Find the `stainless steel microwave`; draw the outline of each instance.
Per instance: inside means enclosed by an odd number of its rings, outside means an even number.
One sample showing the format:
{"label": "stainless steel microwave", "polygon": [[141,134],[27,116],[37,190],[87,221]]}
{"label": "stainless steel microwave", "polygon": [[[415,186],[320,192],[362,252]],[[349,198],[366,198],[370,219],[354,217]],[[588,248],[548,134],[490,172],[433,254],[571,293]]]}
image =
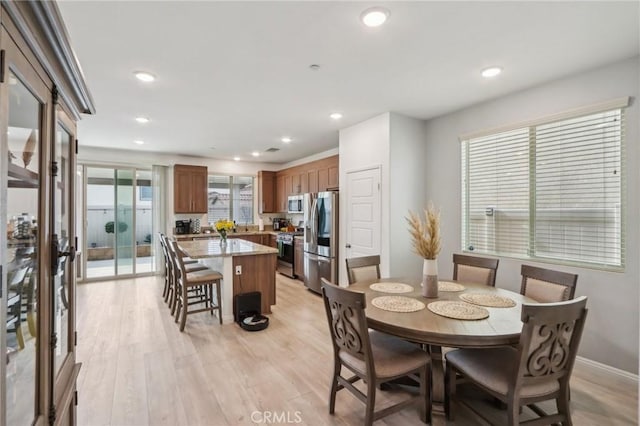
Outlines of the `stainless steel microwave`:
{"label": "stainless steel microwave", "polygon": [[293,214],[302,214],[303,212],[303,195],[297,195],[293,196],[289,196],[288,199],[288,213]]}

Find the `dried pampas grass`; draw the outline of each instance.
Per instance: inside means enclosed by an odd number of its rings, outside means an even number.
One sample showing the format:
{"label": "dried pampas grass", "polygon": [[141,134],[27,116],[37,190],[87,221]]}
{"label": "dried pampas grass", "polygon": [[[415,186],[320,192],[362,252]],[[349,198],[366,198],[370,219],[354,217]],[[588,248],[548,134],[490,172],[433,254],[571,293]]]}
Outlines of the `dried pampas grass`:
{"label": "dried pampas grass", "polygon": [[409,225],[409,230],[414,248],[415,252],[425,259],[436,259],[441,249],[440,226],[440,212],[434,207],[433,203],[429,203],[428,207],[424,210],[425,218],[424,224],[421,219],[416,213],[409,211],[409,217],[406,219]]}

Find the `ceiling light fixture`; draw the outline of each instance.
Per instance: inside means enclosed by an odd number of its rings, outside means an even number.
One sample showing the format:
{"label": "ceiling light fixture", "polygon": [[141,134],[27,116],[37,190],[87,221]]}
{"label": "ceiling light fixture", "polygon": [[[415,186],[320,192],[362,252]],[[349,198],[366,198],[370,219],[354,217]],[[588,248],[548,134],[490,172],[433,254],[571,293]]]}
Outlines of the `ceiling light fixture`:
{"label": "ceiling light fixture", "polygon": [[136,117],[135,119],[138,123],[145,124],[149,122],[150,120],[150,119],[145,117],[139,116],[140,117]]}
{"label": "ceiling light fixture", "polygon": [[255,151],[250,154],[255,157],[257,157],[261,154],[259,152]]}
{"label": "ceiling light fixture", "polygon": [[379,7],[374,7],[366,10],[361,14],[361,19],[364,24],[369,27],[376,27],[380,26],[385,23],[390,14],[389,10]]}
{"label": "ceiling light fixture", "polygon": [[483,70],[482,69],[481,75],[485,78],[490,78],[498,76],[502,72],[502,68],[498,67],[490,67]]}
{"label": "ceiling light fixture", "polygon": [[282,137],[281,140],[283,143],[288,143],[292,142],[292,138],[288,137]]}
{"label": "ceiling light fixture", "polygon": [[153,82],[156,78],[153,74],[146,72],[140,71],[138,71],[134,73],[136,77],[137,78],[141,81],[146,82]]}
{"label": "ceiling light fixture", "polygon": [[134,143],[139,145],[143,145],[145,142],[142,140],[134,140]]}
{"label": "ceiling light fixture", "polygon": [[236,156],[232,158],[234,159],[232,160],[236,161],[240,161],[241,159],[240,157]]}
{"label": "ceiling light fixture", "polygon": [[335,119],[333,120],[338,120],[342,118],[344,116],[340,113],[336,112],[330,114],[330,118]]}

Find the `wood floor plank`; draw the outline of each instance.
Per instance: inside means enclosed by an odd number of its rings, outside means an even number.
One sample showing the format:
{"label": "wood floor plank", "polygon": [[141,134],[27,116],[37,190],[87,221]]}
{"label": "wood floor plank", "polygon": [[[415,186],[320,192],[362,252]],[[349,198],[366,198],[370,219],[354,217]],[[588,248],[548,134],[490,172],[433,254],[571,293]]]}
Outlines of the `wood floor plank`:
{"label": "wood floor plank", "polygon": [[[347,391],[338,392],[335,415],[329,415],[327,406],[333,363],[333,355],[322,298],[306,290],[301,282],[277,275],[277,301],[267,329],[256,333],[245,332],[235,324],[219,325],[216,317],[204,312],[189,316],[185,330],[182,334],[161,297],[163,281],[158,276],[78,285],[78,361],[84,364],[78,383],[79,394],[78,425],[155,425],[235,425],[266,424],[264,416],[272,416],[270,420],[297,420],[306,425],[362,425],[365,406]],[[573,373],[571,406],[574,425],[637,425],[638,390],[636,381],[623,379],[579,363]],[[506,413],[495,408],[491,399],[471,388],[461,388],[464,397],[498,425],[506,423]],[[410,407],[375,423],[392,426],[421,425],[416,407]],[[377,408],[381,408],[407,396],[412,391],[394,389],[377,393]],[[451,425],[473,426],[479,424],[469,413],[461,412]],[[531,414],[525,409],[525,417],[532,418]]]}

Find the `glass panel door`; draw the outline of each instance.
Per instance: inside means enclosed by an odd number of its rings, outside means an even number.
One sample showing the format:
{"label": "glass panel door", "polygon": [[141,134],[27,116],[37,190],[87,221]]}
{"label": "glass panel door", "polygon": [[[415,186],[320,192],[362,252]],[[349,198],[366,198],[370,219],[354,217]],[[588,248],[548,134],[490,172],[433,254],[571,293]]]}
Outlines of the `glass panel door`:
{"label": "glass panel door", "polygon": [[72,135],[58,122],[55,136],[54,159],[58,169],[53,185],[54,197],[54,227],[53,231],[58,242],[58,252],[70,254],[59,257],[57,271],[53,271],[53,307],[55,332],[57,336],[57,344],[54,355],[54,371],[57,376],[69,351],[70,334],[69,325],[70,312],[74,286],[71,256],[75,256],[75,242],[73,238],[71,215],[70,179],[71,167],[70,153],[72,141]]}
{"label": "glass panel door", "polygon": [[86,167],[86,229],[85,233],[86,243],[86,254],[84,258],[86,265],[86,278],[92,278],[111,277],[116,275],[115,262],[115,213],[114,209],[115,201],[115,169],[95,167]]}
{"label": "glass panel door", "polygon": [[133,171],[126,169],[115,169],[116,183],[116,207],[115,222],[117,225],[114,230],[116,245],[116,275],[128,275],[134,273],[134,247],[133,237],[135,228],[133,221],[133,211],[134,207],[133,192]]}
{"label": "glass panel door", "polygon": [[86,187],[84,213],[86,217],[84,232],[86,279],[96,279],[152,273],[155,269],[153,243],[153,199],[152,174],[150,170],[140,170],[132,168],[114,168],[95,166],[85,166],[78,169],[78,182],[82,182],[81,175],[86,174],[85,183]]}
{"label": "glass panel door", "polygon": [[152,175],[151,170],[136,170],[136,211],[135,222],[136,228],[135,232],[136,250],[136,273],[149,273],[154,271],[154,252],[152,243],[153,229],[153,219],[152,208],[153,204]]}
{"label": "glass panel door", "polygon": [[37,396],[38,323],[37,319],[38,307],[38,237],[37,230],[39,215],[40,185],[41,120],[43,106],[18,75],[10,71],[8,75],[8,124],[7,130],[8,156],[2,155],[3,161],[8,161],[7,194],[6,212],[8,220],[6,231],[7,238],[6,263],[6,286],[3,290],[6,334],[6,370],[6,388],[5,393],[6,425],[31,425],[34,420]]}

